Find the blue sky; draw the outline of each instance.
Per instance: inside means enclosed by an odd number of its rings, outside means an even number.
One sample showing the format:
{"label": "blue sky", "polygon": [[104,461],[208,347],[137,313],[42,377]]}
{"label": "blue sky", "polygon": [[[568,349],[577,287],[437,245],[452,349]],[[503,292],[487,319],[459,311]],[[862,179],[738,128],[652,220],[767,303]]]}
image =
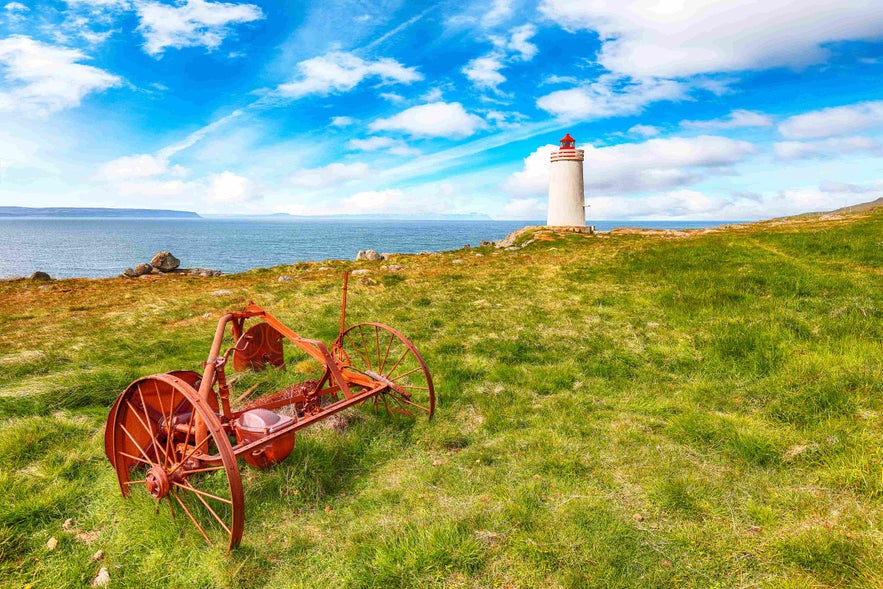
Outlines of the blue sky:
{"label": "blue sky", "polygon": [[498,218],[545,218],[549,151],[568,130],[586,151],[586,193],[589,219],[752,219],[834,208],[883,195],[883,4],[880,0],[648,1],[547,0],[248,2],[122,0],[0,1],[0,205],[172,208],[208,213],[482,213]]}

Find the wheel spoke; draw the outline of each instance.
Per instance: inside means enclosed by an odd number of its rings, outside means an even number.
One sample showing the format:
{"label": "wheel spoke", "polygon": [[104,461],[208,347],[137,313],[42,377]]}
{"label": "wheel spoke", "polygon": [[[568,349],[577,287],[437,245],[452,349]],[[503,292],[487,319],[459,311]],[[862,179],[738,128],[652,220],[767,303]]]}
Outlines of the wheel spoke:
{"label": "wheel spoke", "polygon": [[154,463],[148,461],[120,450],[119,454],[131,459],[138,461],[151,466],[154,466]]}
{"label": "wheel spoke", "polygon": [[410,349],[406,347],[400,358],[398,359],[393,367],[387,374],[392,374],[399,365],[404,358],[409,354],[411,350]]}
{"label": "wheel spoke", "polygon": [[152,445],[156,448],[158,448],[162,451],[164,458],[164,467],[168,461],[168,457],[165,452],[161,445],[157,445],[157,441],[152,428],[145,424],[133,406],[129,402],[126,398],[126,404],[131,412],[132,412],[140,424],[144,429],[151,437],[153,441]]}
{"label": "wheel spoke", "polygon": [[[211,513],[220,524],[224,528],[228,534],[232,534],[230,529],[223,520],[202,497],[203,493],[190,486],[184,486],[177,483],[173,483],[180,487],[195,493],[197,498]],[[221,499],[207,494],[205,494],[211,497]]]}
{"label": "wheel spoke", "polygon": [[122,424],[120,424],[120,427],[125,434],[126,434],[142,455],[146,459],[148,464],[154,465],[155,463],[149,461],[150,459],[140,445]]}
{"label": "wheel spoke", "polygon": [[232,501],[197,489],[188,483],[189,484],[184,484],[176,481],[172,481],[172,484],[195,493],[201,495],[232,505]]}
{"label": "wheel spoke", "polygon": [[209,467],[197,469],[189,470],[183,470],[181,473],[185,475],[197,473],[212,472],[226,469],[222,464],[221,466]]}
{"label": "wheel spoke", "polygon": [[[415,372],[420,371],[423,369],[420,365],[418,367],[399,375],[394,378],[390,375],[385,377],[394,382],[395,382],[399,379],[403,378]],[[404,386],[403,384],[398,386]]]}
{"label": "wheel spoke", "polygon": [[359,329],[361,337],[362,343],[363,348],[365,353],[365,358],[368,365],[369,370],[373,371],[373,367],[370,361],[369,354],[368,346],[365,342],[365,338],[362,327],[363,326],[359,325]]}
{"label": "wheel spoke", "polygon": [[209,545],[213,545],[211,541],[203,529],[191,513],[185,504],[180,498],[177,493],[173,488],[171,493],[175,498],[181,506],[184,511],[199,531]]}
{"label": "wheel spoke", "polygon": [[377,352],[377,363],[378,369],[379,371],[380,363],[380,354],[379,333],[379,329],[375,326],[374,325],[375,335],[375,340]]}
{"label": "wheel spoke", "polygon": [[391,397],[395,399],[413,406],[429,414],[429,409],[410,400],[403,397],[398,394],[392,393],[388,393]]}
{"label": "wheel spoke", "polygon": [[128,485],[145,484],[146,484],[146,479],[142,480],[132,481],[124,481],[124,484]]}
{"label": "wheel spoke", "polygon": [[383,375],[383,368],[389,355],[390,349],[395,337],[394,334],[390,333],[390,338],[382,361],[380,364],[378,372]]}
{"label": "wheel spoke", "polygon": [[[144,399],[141,389],[140,382],[137,386],[137,389],[144,413],[148,424],[152,423],[151,422],[147,409],[147,405]],[[157,435],[153,433],[152,426],[150,428],[151,432],[151,436],[154,440],[154,446],[157,446]],[[168,455],[163,448],[166,460],[165,464],[168,464],[169,459]]]}
{"label": "wheel spoke", "polygon": [[[350,333],[346,333],[346,337],[352,344],[352,346],[356,353],[359,353],[359,357],[360,355],[358,346],[356,343],[349,334]],[[352,358],[348,353],[347,356],[349,359],[350,364],[352,365]],[[362,360],[364,360],[364,357],[362,357]]]}

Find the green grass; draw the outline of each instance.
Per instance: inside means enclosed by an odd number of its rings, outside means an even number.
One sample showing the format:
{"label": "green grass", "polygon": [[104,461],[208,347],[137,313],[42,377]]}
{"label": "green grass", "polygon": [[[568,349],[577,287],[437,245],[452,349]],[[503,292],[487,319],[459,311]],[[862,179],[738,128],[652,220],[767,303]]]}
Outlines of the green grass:
{"label": "green grass", "polygon": [[[301,264],[206,279],[15,281],[0,285],[0,587],[83,587],[106,565],[114,587],[883,587],[883,212],[759,224],[679,238],[631,235],[543,237],[519,251],[496,252],[486,247],[428,256],[395,256],[405,270],[388,274],[378,262]],[[220,313],[256,301],[303,335],[330,342],[337,332],[340,270],[369,267],[371,281],[351,281],[349,322],[380,321],[403,331],[421,350],[436,380],[438,403],[435,419],[412,423],[364,408],[354,411],[348,429],[314,428],[301,434],[288,460],[266,473],[241,464],[246,502],[244,543],[230,554],[208,547],[187,522],[175,521],[144,498],[123,499],[103,450],[104,419],[117,394],[137,376],[177,369],[200,369]],[[311,376],[299,359],[290,357],[295,379]],[[99,548],[106,554],[101,563],[89,559]],[[49,552],[45,542],[55,536],[59,547]]]}

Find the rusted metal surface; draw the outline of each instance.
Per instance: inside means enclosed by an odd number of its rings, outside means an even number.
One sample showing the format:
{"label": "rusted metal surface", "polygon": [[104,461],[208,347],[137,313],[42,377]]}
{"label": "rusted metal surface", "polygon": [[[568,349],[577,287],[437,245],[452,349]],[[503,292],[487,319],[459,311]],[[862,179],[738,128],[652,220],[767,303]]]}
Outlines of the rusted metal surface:
{"label": "rusted metal surface", "polygon": [[[426,364],[413,344],[393,328],[376,322],[345,326],[347,277],[345,273],[339,337],[330,345],[300,336],[253,302],[241,311],[229,312],[220,318],[202,373],[186,370],[148,376],[134,381],[118,398],[110,411],[105,432],[105,452],[116,472],[122,495],[128,498],[135,490],[160,503],[167,502],[171,516],[194,526],[207,542],[232,548],[239,544],[244,528],[244,499],[238,459],[242,458],[255,468],[267,469],[285,459],[293,449],[296,432],[349,407],[367,402],[396,415],[432,417],[435,406],[434,386]],[[255,397],[254,388],[238,392],[226,374],[228,357],[236,371],[256,371],[268,367],[285,370],[285,341],[299,349],[318,364],[322,378],[294,383]],[[229,326],[233,344],[221,353]]]}

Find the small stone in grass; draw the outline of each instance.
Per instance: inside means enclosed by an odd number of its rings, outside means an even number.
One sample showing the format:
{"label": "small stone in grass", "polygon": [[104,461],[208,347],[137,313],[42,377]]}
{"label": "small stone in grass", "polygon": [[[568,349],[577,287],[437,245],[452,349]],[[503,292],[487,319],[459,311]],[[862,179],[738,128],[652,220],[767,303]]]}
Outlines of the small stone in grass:
{"label": "small stone in grass", "polygon": [[69,530],[72,526],[73,522],[73,518],[67,518],[62,525],[62,529],[65,530]]}
{"label": "small stone in grass", "polygon": [[437,467],[441,465],[443,463],[439,460],[437,459],[433,461],[432,465],[435,467]]}
{"label": "small stone in grass", "polygon": [[667,568],[671,568],[673,566],[671,562],[669,560],[665,560],[665,559],[661,561],[662,566]]}
{"label": "small stone in grass", "polygon": [[93,580],[91,584],[92,587],[103,587],[107,585],[110,580],[110,576],[108,571],[106,567],[101,567],[99,571]]}
{"label": "small stone in grass", "polygon": [[292,280],[291,276],[283,275],[278,277],[278,282],[287,282]]}
{"label": "small stone in grass", "polygon": [[533,477],[534,480],[538,480],[540,479],[540,475],[538,474],[534,474]]}
{"label": "small stone in grass", "polygon": [[218,289],[220,290],[216,290],[211,293],[214,296],[223,296],[232,294],[232,291],[224,289]]}
{"label": "small stone in grass", "polygon": [[95,561],[100,560],[104,558],[104,551],[102,550],[98,550],[98,551],[94,553],[91,557],[92,558],[90,559]]}
{"label": "small stone in grass", "polygon": [[51,551],[55,549],[56,548],[58,543],[57,539],[53,536],[47,541],[46,545],[47,549]]}
{"label": "small stone in grass", "polygon": [[756,525],[753,525],[749,527],[749,531],[753,533],[757,533],[763,530],[762,529],[761,527]]}
{"label": "small stone in grass", "polygon": [[640,514],[636,513],[633,515],[633,519],[638,522],[640,522],[644,520],[643,516]]}
{"label": "small stone in grass", "polygon": [[330,513],[333,511],[331,506],[330,505],[326,505],[325,510],[326,513]]}

